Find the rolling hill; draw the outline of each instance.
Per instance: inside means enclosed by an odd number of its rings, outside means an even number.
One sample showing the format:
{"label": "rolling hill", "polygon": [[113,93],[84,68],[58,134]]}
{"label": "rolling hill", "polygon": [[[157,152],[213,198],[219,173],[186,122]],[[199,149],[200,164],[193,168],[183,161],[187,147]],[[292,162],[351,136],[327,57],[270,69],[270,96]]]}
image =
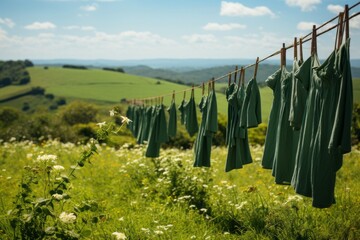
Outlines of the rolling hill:
{"label": "rolling hill", "polygon": [[[189,86],[182,85],[166,81],[146,77],[136,76],[124,73],[120,73],[95,69],[80,70],[76,69],[67,69],[59,67],[50,67],[46,69],[42,67],[33,67],[28,69],[31,77],[31,83],[26,85],[5,87],[0,89],[0,96],[8,96],[17,92],[20,92],[35,86],[43,87],[47,93],[53,94],[57,97],[64,97],[67,99],[79,99],[99,103],[106,103],[112,105],[119,103],[123,98],[127,99],[153,97],[153,96],[166,95],[164,98],[164,104],[168,106],[171,100],[173,91],[179,92],[176,95],[176,103],[179,104],[183,98],[183,90],[187,89],[190,90]],[[261,96],[263,119],[267,120],[271,109],[272,99],[272,91],[266,87],[260,88]],[[223,93],[227,85],[226,83],[216,83],[218,107],[220,113],[227,115],[227,104],[225,96]],[[41,102],[38,97],[32,98],[28,96],[9,103],[3,103],[0,105],[11,105],[17,107],[21,106],[21,102],[34,100]],[[354,79],[354,100],[360,103],[360,79]],[[197,103],[201,99],[201,88],[195,88],[195,99]],[[186,91],[186,100],[190,95],[190,91]]]}

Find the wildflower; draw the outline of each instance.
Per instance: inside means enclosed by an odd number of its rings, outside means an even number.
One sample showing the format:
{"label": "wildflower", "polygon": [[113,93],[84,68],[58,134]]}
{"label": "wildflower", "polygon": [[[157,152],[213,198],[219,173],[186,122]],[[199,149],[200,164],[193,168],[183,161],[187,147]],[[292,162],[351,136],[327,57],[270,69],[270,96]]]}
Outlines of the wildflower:
{"label": "wildflower", "polygon": [[122,120],[121,122],[123,125],[123,123],[128,124],[133,121],[128,118],[124,116],[121,116]]}
{"label": "wildflower", "polygon": [[33,156],[33,154],[31,153],[27,153],[26,157],[27,159],[31,159]]}
{"label": "wildflower", "polygon": [[199,210],[205,213],[207,212],[207,209],[206,208],[202,208]]}
{"label": "wildflower", "polygon": [[124,221],[124,217],[122,217],[117,220],[121,221]]}
{"label": "wildflower", "polygon": [[59,217],[60,220],[64,223],[74,223],[76,219],[76,215],[74,213],[70,213],[62,212]]}
{"label": "wildflower", "polygon": [[17,140],[16,139],[15,137],[11,137],[9,141],[9,142],[13,142]]}
{"label": "wildflower", "polygon": [[96,125],[100,127],[101,128],[106,125],[106,124],[105,120],[104,122],[97,123]]}
{"label": "wildflower", "polygon": [[63,199],[63,195],[61,194],[56,194],[58,193],[54,194],[53,193],[52,197],[57,200],[62,200]]}
{"label": "wildflower", "polygon": [[164,234],[164,232],[160,230],[155,230],[154,233],[158,235],[160,235]]}
{"label": "wildflower", "polygon": [[109,113],[110,111],[110,116],[115,116],[116,113],[118,113],[114,110],[110,110]]}
{"label": "wildflower", "polygon": [[61,171],[65,169],[63,166],[59,165],[54,165],[53,168],[53,170],[57,171]]}
{"label": "wildflower", "polygon": [[115,236],[116,239],[119,240],[123,240],[127,238],[125,234],[120,232],[113,232],[112,235]]}
{"label": "wildflower", "polygon": [[46,154],[44,155],[39,155],[36,160],[35,162],[46,162],[44,163],[49,162],[56,163],[57,157],[58,156],[50,154]]}

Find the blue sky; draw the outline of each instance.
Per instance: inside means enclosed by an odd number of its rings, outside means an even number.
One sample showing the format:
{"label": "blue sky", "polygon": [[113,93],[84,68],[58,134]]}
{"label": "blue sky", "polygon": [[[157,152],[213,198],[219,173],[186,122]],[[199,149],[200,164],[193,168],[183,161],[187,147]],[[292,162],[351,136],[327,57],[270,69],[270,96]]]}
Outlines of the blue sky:
{"label": "blue sky", "polygon": [[[239,1],[199,0],[43,0],[0,0],[0,59],[59,59],[63,58],[80,59],[140,59],[163,58],[249,58],[264,57],[280,49],[282,43],[291,44],[294,38],[308,34],[313,24],[321,24],[333,17],[348,3],[350,7],[358,1],[302,0],[245,0]],[[360,58],[360,15],[351,21],[351,58]],[[321,58],[327,57],[334,45],[335,31],[331,31],[318,38],[318,51]],[[304,56],[308,55],[310,46],[308,42],[304,47]],[[360,11],[359,5],[350,14]]]}

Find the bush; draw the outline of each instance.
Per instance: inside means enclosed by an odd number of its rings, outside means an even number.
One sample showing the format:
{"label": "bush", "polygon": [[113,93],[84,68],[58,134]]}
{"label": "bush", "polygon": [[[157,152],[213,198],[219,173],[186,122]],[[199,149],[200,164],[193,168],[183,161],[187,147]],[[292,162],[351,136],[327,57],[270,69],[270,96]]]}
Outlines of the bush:
{"label": "bush", "polygon": [[45,97],[48,99],[53,100],[54,99],[54,95],[49,93],[44,95],[46,96]]}
{"label": "bush", "polygon": [[66,103],[66,99],[62,97],[60,98],[56,101],[56,102],[58,106],[65,105]]}
{"label": "bush", "polygon": [[21,115],[21,113],[19,110],[9,107],[2,107],[4,108],[0,108],[0,125],[4,126],[8,126],[19,119]]}
{"label": "bush", "polygon": [[353,109],[352,124],[352,144],[355,145],[360,143],[360,104],[358,103],[354,103]]}
{"label": "bush", "polygon": [[96,122],[96,117],[98,110],[94,105],[88,104],[83,102],[75,101],[77,102],[73,102],[66,107],[62,113],[62,118],[67,124],[71,125],[80,124],[84,124],[92,122]]}

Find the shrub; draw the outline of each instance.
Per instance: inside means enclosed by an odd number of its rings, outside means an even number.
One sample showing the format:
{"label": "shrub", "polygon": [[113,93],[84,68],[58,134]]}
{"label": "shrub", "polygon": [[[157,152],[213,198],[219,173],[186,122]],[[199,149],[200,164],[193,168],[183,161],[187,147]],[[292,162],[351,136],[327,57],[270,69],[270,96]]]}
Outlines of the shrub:
{"label": "shrub", "polygon": [[19,119],[21,115],[21,113],[19,110],[9,107],[2,107],[4,108],[0,108],[0,125],[7,126],[11,125],[11,124]]}
{"label": "shrub", "polygon": [[93,105],[78,101],[74,102],[73,102],[67,106],[64,110],[62,114],[62,118],[66,123],[70,125],[81,124],[85,124],[91,122],[95,122],[98,109]]}
{"label": "shrub", "polygon": [[45,96],[46,98],[51,100],[54,99],[54,95],[49,93],[47,94],[45,94]]}
{"label": "shrub", "polygon": [[62,97],[60,98],[56,101],[56,102],[58,106],[65,105],[66,103],[66,99]]}

